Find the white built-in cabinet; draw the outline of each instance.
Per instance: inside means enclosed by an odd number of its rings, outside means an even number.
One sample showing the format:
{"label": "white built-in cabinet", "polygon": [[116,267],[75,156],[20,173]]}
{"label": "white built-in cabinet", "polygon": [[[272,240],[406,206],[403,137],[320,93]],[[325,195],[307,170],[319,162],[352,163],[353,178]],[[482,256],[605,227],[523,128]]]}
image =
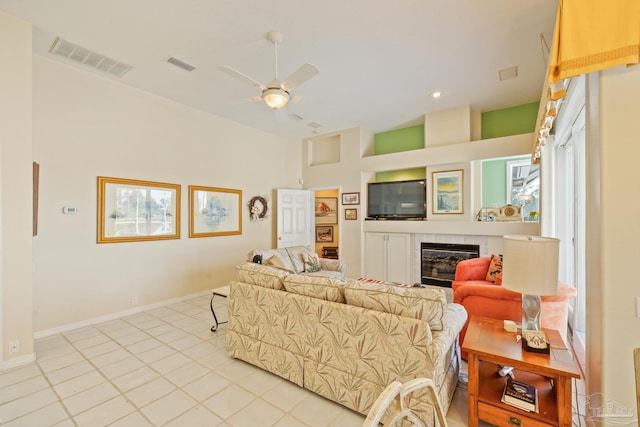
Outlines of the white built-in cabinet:
{"label": "white built-in cabinet", "polygon": [[365,235],[365,270],[367,278],[403,283],[413,283],[411,271],[412,263],[411,249],[412,243],[412,235],[408,233],[389,233],[367,232]]}

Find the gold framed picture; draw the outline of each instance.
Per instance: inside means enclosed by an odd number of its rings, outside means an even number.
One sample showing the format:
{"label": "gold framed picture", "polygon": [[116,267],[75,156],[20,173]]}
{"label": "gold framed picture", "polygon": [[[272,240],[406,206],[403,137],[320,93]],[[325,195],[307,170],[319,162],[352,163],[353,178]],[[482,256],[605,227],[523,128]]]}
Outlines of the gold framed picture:
{"label": "gold framed picture", "polygon": [[189,223],[189,237],[209,237],[242,234],[242,191],[240,190],[213,187],[195,186],[191,185],[189,188],[189,206],[190,210]]}
{"label": "gold framed picture", "polygon": [[180,203],[181,185],[173,184],[159,182],[105,177],[98,177],[98,206],[97,243],[110,243],[176,239],[180,239]]}

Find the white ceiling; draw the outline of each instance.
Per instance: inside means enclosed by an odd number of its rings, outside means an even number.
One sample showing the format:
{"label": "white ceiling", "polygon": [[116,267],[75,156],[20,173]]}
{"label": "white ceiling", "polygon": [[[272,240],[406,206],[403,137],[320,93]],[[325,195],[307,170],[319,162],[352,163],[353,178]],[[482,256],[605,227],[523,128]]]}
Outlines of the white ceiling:
{"label": "white ceiling", "polygon": [[[55,61],[64,60],[47,52],[57,36],[134,67],[123,78],[105,77],[270,133],[297,139],[313,136],[309,122],[321,123],[320,134],[357,126],[378,132],[420,123],[424,114],[467,104],[481,112],[539,101],[548,56],[541,42],[541,34],[550,41],[553,30],[557,0],[327,0],[318,1],[284,0],[0,0],[0,10],[34,24],[34,52]],[[265,84],[274,77],[273,45],[264,37],[269,30],[281,31],[285,38],[279,45],[279,72],[281,80],[306,62],[316,65],[321,72],[293,92],[294,102],[288,104],[288,111],[304,118],[280,122],[263,102],[251,102],[251,98],[260,94],[258,90],[218,70],[218,65],[228,65]],[[166,62],[168,56],[174,56],[197,67],[189,73]],[[498,70],[518,66],[518,78],[499,81]],[[437,89],[443,92],[442,98],[435,100],[428,95]]]}

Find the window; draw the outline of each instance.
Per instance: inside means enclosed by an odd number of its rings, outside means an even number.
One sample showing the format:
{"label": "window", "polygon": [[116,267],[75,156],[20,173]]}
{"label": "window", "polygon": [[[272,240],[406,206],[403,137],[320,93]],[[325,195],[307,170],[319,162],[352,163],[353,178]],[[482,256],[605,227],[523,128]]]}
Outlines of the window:
{"label": "window", "polygon": [[507,161],[507,203],[522,207],[524,221],[533,220],[537,221],[539,210],[539,190],[540,186],[539,165],[531,165],[531,160],[523,160]]}
{"label": "window", "polygon": [[586,340],[586,233],[586,158],[584,77],[572,79],[566,104],[558,116],[554,140],[553,165],[555,178],[554,189],[556,194],[554,212],[555,223],[554,234],[560,241],[559,280],[574,285],[577,290],[577,299],[570,305],[569,324],[576,338],[584,344]]}

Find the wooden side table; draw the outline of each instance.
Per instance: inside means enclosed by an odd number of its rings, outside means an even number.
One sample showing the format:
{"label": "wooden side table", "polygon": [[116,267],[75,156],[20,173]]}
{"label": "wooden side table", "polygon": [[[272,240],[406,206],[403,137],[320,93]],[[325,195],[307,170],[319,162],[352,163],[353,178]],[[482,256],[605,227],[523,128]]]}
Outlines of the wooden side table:
{"label": "wooden side table", "polygon": [[[502,320],[473,316],[470,320],[462,348],[468,355],[469,385],[469,412],[468,425],[475,427],[482,420],[500,427],[536,427],[551,426],[572,427],[572,378],[581,378],[571,350],[567,348],[558,331],[544,329],[551,346],[551,355],[527,352],[522,349],[521,343],[516,340],[516,334],[504,331]],[[513,367],[516,380],[533,385],[538,389],[539,413],[524,411],[501,402],[502,393],[506,379],[498,374],[498,365]]]}

